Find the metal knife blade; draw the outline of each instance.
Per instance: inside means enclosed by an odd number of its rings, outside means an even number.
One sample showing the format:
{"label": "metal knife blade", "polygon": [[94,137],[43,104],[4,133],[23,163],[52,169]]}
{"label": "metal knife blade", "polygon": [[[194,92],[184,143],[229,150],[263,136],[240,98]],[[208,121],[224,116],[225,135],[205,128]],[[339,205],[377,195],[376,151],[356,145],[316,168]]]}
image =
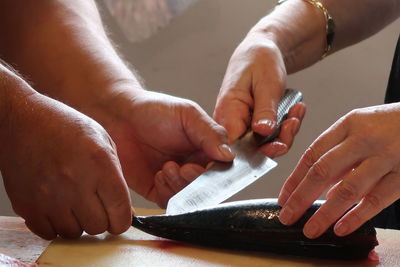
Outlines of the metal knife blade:
{"label": "metal knife blade", "polygon": [[302,96],[301,92],[291,89],[287,89],[278,106],[277,119],[278,126],[273,134],[267,136],[263,136],[256,134],[251,131],[248,132],[236,142],[232,145],[231,149],[235,152],[236,156],[233,162],[228,163],[222,162],[215,162],[210,168],[169,200],[166,212],[168,214],[175,214],[182,213],[218,204],[240,191],[261,177],[272,169],[277,166],[277,163],[258,151],[259,146],[273,140],[279,133],[281,124],[286,118],[291,107],[302,100]]}

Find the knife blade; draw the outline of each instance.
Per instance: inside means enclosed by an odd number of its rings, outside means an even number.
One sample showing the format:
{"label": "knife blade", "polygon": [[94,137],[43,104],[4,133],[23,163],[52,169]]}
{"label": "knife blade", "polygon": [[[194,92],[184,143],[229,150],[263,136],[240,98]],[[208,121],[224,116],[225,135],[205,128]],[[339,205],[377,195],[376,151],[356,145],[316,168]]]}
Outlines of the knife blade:
{"label": "knife blade", "polygon": [[258,150],[259,146],[273,140],[279,135],[281,124],[286,118],[291,107],[302,100],[302,93],[293,89],[287,89],[278,106],[277,115],[277,126],[275,131],[269,136],[263,136],[249,131],[232,145],[231,148],[236,155],[234,160],[228,163],[224,162],[215,162],[210,168],[175,195],[169,200],[166,211],[167,214],[177,214],[195,210],[218,204],[237,193],[252,183],[277,166],[275,161],[267,157]]}

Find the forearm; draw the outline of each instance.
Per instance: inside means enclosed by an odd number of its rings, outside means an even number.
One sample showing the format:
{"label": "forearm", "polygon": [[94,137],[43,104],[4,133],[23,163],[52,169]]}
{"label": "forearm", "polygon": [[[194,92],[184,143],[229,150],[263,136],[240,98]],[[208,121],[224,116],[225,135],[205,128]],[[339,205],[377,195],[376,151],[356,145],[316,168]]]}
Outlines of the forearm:
{"label": "forearm", "polygon": [[30,103],[30,98],[38,93],[31,88],[28,84],[9,68],[4,65],[0,59],[0,169],[3,162],[3,157],[7,157],[9,141],[10,136],[14,136],[16,129],[16,120],[23,115],[26,111],[35,112],[34,107]]}
{"label": "forearm", "polygon": [[[323,54],[326,46],[326,40],[325,17],[320,9],[303,0],[288,0],[268,15],[259,21],[250,32],[258,32],[266,35],[277,43],[283,54],[287,70],[290,73],[300,70],[317,62]],[[400,0],[387,0],[383,1],[369,0],[320,0],[332,16],[336,24],[332,52],[336,51],[360,41],[374,34],[396,19],[400,14]]]}
{"label": "forearm", "polygon": [[0,50],[6,61],[15,64],[20,72],[31,80],[37,90],[73,106],[78,109],[82,109],[88,103],[106,98],[114,92],[104,92],[103,88],[110,84],[129,81],[132,91],[141,89],[139,82],[117,54],[106,35],[94,1],[89,0],[85,1],[59,0],[50,1],[46,0],[5,0],[0,3],[1,16],[0,33],[5,39],[0,45]]}

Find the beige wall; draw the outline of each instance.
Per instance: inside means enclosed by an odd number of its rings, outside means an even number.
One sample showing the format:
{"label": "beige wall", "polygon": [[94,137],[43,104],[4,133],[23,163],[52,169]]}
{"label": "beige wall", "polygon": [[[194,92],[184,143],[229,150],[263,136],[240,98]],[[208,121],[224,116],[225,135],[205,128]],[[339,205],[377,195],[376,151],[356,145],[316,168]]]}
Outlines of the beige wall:
{"label": "beige wall", "polygon": [[[169,26],[161,30],[159,34],[139,44],[129,44],[114,27],[113,23],[108,23],[110,30],[114,32],[113,38],[126,58],[137,70],[146,82],[147,88],[195,100],[211,114],[228,59],[236,46],[244,36],[250,27],[274,5],[275,0],[201,0],[182,15],[174,19]],[[398,20],[379,34],[358,45],[331,56],[313,67],[289,77],[289,86],[303,91],[308,108],[308,112],[294,146],[288,155],[277,159],[279,166],[266,176],[237,195],[233,199],[276,197],[283,182],[293,168],[301,154],[306,148],[320,133],[341,116],[355,108],[382,103],[396,40],[399,34],[400,24]],[[2,188],[0,194],[1,199],[0,214],[12,214],[9,202]],[[133,201],[136,206],[156,207],[134,194]]]}

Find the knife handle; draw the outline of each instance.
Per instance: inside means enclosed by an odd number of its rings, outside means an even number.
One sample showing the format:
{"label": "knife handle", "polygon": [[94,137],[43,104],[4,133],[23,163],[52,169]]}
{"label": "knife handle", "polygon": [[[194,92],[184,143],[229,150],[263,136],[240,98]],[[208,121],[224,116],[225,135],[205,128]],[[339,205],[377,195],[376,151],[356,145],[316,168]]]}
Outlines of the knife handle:
{"label": "knife handle", "polygon": [[285,91],[285,93],[280,102],[278,106],[277,117],[277,126],[275,130],[271,135],[265,136],[259,135],[261,134],[254,133],[254,136],[256,140],[257,145],[260,146],[267,143],[272,141],[273,140],[279,135],[281,127],[282,122],[287,118],[289,111],[294,105],[302,101],[303,97],[302,93],[296,90],[287,88]]}

